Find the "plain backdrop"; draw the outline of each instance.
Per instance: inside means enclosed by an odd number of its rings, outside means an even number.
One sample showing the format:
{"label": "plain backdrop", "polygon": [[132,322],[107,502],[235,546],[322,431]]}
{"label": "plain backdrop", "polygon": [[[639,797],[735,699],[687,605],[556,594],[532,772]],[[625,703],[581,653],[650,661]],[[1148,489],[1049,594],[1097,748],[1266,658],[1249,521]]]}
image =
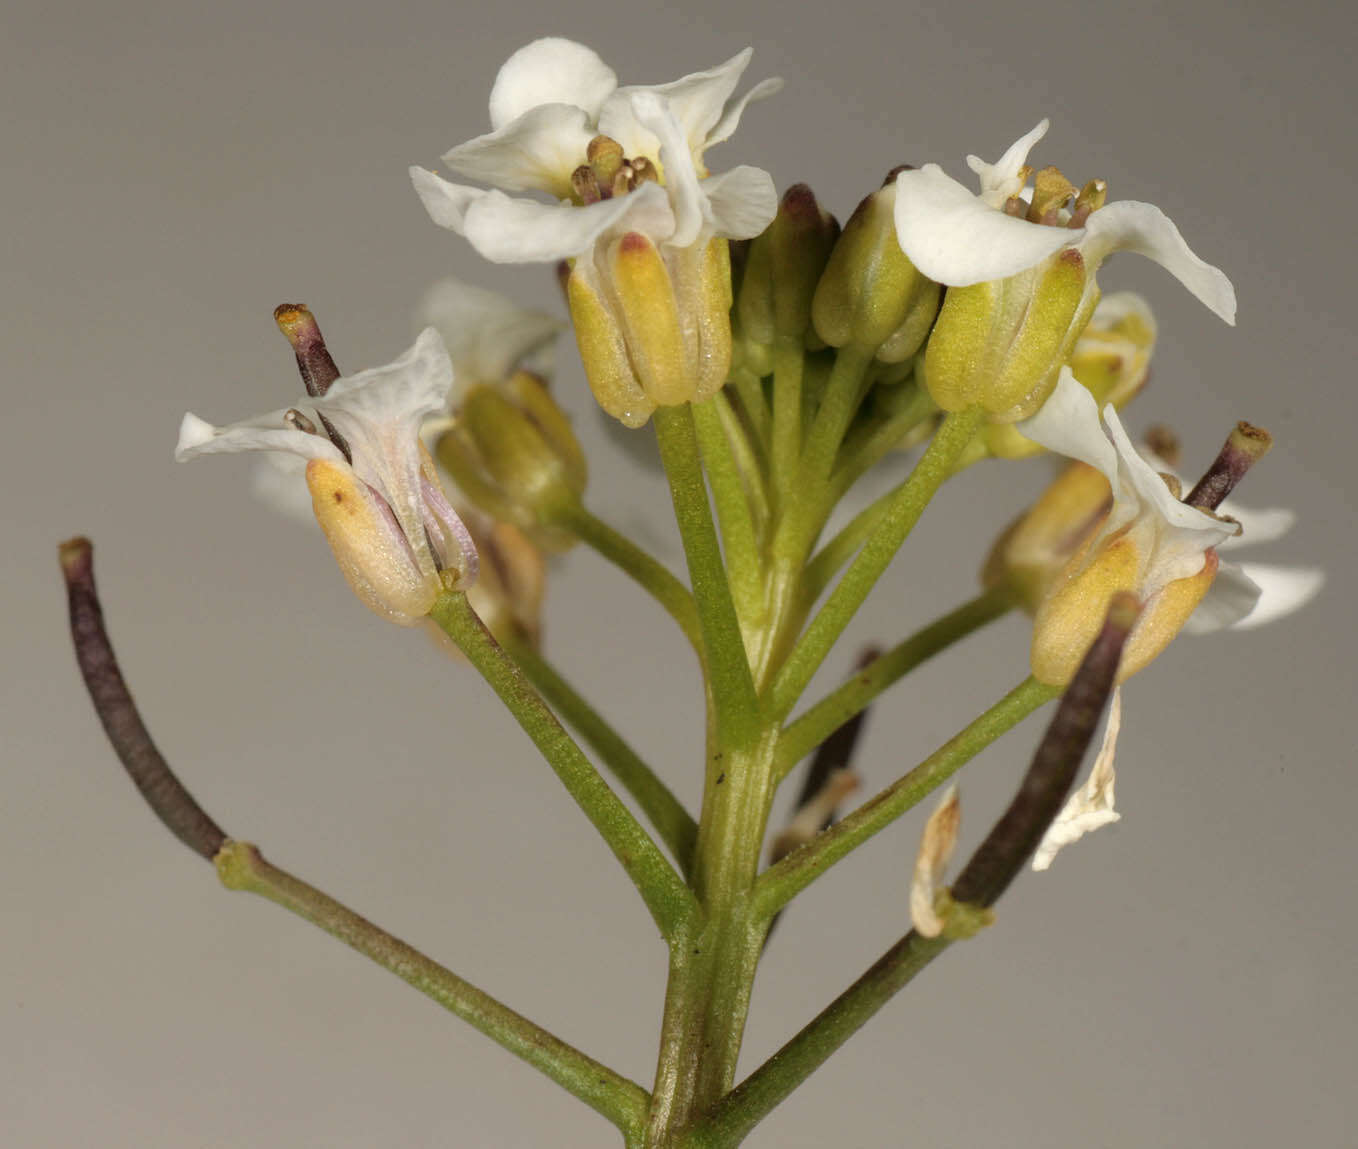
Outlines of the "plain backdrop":
{"label": "plain backdrop", "polygon": [[[652,1073],[666,956],[634,891],[478,678],[357,605],[319,540],[251,499],[245,461],[171,462],[176,423],[186,408],[220,423],[279,406],[298,392],[290,354],[269,316],[277,302],[305,300],[349,369],[387,362],[410,342],[414,303],[433,279],[451,273],[559,309],[550,269],[490,267],[424,216],[405,170],[486,129],[486,99],[499,62],[532,37],[562,33],[592,44],[628,82],[662,82],[755,47],[749,82],[777,73],[788,80],[709,160],[767,167],[781,188],[805,179],[842,219],[894,164],[937,160],[959,175],[968,150],[992,159],[1044,114],[1054,124],[1036,159],[1167,209],[1197,250],[1235,279],[1240,326],[1227,329],[1150,262],[1119,256],[1100,282],[1149,295],[1163,331],[1152,386],[1127,414],[1133,431],[1167,420],[1184,436],[1187,470],[1205,465],[1237,417],[1270,427],[1279,447],[1241,491],[1245,502],[1298,508],[1296,531],[1260,557],[1326,566],[1329,587],[1302,615],[1266,630],[1182,641],[1127,690],[1118,793],[1125,818],[1016,884],[992,930],[945,955],[754,1133],[751,1146],[1105,1147],[1351,1145],[1355,1057],[1353,756],[1354,129],[1350,31],[1338,5],[1302,3],[813,5],[701,0],[665,8],[611,3],[20,3],[9,6],[0,52],[4,493],[0,845],[0,1143],[10,1147],[589,1146],[616,1143],[602,1119],[384,972],[262,900],[230,894],[156,824],[123,777],[88,707],[66,639],[55,543],[89,533],[114,639],[148,722],[172,763],[226,828],[637,1081]],[[701,784],[697,677],[672,627],[620,575],[580,552],[552,572],[547,648],[691,804]],[[906,929],[906,885],[921,822],[906,818],[812,887],[775,936],[755,992],[742,1073],[757,1065]],[[974,469],[946,489],[813,689],[832,686],[864,640],[892,641],[968,596],[989,539],[1045,481],[1038,463]],[[898,775],[1025,674],[1025,622],[1011,618],[930,665],[874,708],[860,758],[870,792]],[[591,452],[590,505],[675,564],[681,560],[646,431],[624,436],[597,414],[568,341],[556,389]],[[1040,730],[1027,724],[963,774],[965,850],[1001,810]]]}

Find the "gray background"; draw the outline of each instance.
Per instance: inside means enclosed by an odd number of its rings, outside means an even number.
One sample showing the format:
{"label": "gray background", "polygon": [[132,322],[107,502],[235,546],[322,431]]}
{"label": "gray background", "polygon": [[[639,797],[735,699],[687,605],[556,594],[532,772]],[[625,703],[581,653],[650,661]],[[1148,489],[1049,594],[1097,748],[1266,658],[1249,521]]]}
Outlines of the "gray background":
{"label": "gray background", "polygon": [[[519,44],[551,32],[590,42],[628,82],[660,82],[756,47],[750,78],[788,78],[711,162],[766,166],[781,187],[805,178],[842,218],[892,164],[936,159],[958,175],[967,150],[992,158],[1044,113],[1055,123],[1037,158],[1169,210],[1197,250],[1234,277],[1241,326],[1229,331],[1148,262],[1118,258],[1101,282],[1148,293],[1163,326],[1154,385],[1128,415],[1134,430],[1167,418],[1184,434],[1190,467],[1205,464],[1236,417],[1270,426],[1281,446],[1248,482],[1247,502],[1297,506],[1303,521],[1271,555],[1327,566],[1328,591],[1300,617],[1266,631],[1183,641],[1128,689],[1118,795],[1125,819],[1016,885],[995,928],[931,968],[750,1139],[758,1146],[1333,1146],[1348,1144],[1354,1056],[1352,742],[1354,109],[1350,30],[1322,3],[878,6],[854,0],[813,8],[703,0],[663,10],[615,4],[151,4],[11,7],[0,52],[3,129],[4,648],[0,857],[0,1142],[13,1146],[612,1145],[605,1123],[385,973],[260,900],[229,894],[153,822],[119,771],[86,704],[66,642],[54,544],[77,531],[93,535],[112,633],[159,744],[224,826],[613,1066],[650,1080],[665,959],[642,907],[575,810],[472,673],[361,610],[318,540],[252,501],[241,460],[172,464],[173,433],[184,408],[223,422],[277,406],[298,388],[269,310],[284,299],[309,302],[349,369],[386,362],[409,343],[412,307],[427,283],[450,272],[557,308],[549,272],[490,267],[424,217],[404,170],[481,131],[495,68]],[[553,575],[548,646],[691,802],[699,794],[697,683],[680,641],[631,586],[583,552]],[[905,929],[905,887],[920,823],[908,818],[817,884],[779,930],[757,986],[743,1069],[755,1066]],[[890,641],[966,596],[989,538],[1042,482],[1043,467],[976,469],[946,491],[818,684],[829,685],[867,638]],[[860,764],[874,787],[889,781],[1024,674],[1025,624],[1012,619],[930,667],[874,711]],[[661,486],[596,415],[568,343],[558,389],[593,454],[592,506],[677,561]],[[1039,730],[1028,725],[964,774],[965,844],[975,843],[1001,807]]]}

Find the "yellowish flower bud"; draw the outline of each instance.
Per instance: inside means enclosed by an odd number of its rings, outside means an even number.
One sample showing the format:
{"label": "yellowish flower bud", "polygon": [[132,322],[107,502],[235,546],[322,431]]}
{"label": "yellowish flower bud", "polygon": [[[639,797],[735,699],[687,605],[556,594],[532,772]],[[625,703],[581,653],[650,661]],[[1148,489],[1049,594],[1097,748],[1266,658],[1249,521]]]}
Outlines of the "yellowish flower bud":
{"label": "yellowish flower bud", "polygon": [[312,459],[306,466],[306,482],[312,497],[314,514],[348,583],[361,602],[385,620],[410,626],[427,614],[443,587],[438,574],[418,563],[389,509],[348,466],[322,459]]}
{"label": "yellowish flower bud", "polygon": [[817,334],[830,346],[839,347],[852,343],[876,349],[878,358],[889,363],[903,362],[920,348],[937,314],[940,287],[918,272],[899,247],[894,222],[896,187],[892,176],[885,186],[863,200],[854,211],[836,243],[816,289],[812,317]]}
{"label": "yellowish flower bud", "polygon": [[1113,503],[1109,481],[1095,468],[1077,460],[1066,467],[1029,509],[1016,519],[997,539],[982,570],[982,584],[989,589],[1008,587],[1022,606],[1032,614],[1059,573],[1095,532]]}
{"label": "yellowish flower bud", "polygon": [[511,523],[534,534],[548,549],[565,549],[571,537],[540,527],[554,508],[579,501],[587,480],[586,458],[567,419],[544,384],[530,373],[520,371],[500,385],[479,384],[471,388],[463,398],[451,428],[440,437],[434,447],[439,460],[465,495],[492,518]]}
{"label": "yellowish flower bud", "polygon": [[597,400],[609,413],[631,428],[643,425],[657,406],[702,401],[724,384],[732,358],[730,268],[726,240],[714,239],[690,248],[660,248],[640,232],[629,232],[617,239],[592,263],[576,262],[567,284],[567,295],[586,372]]}
{"label": "yellowish flower bud", "polygon": [[1097,288],[1087,275],[1084,259],[1077,249],[1067,249],[1054,259],[1011,278],[949,288],[924,354],[924,381],[934,399],[944,410],[958,411],[979,403],[1000,422],[1013,422],[1035,413],[1055,387],[1058,374],[1097,303]]}
{"label": "yellowish flower bud", "polygon": [[[1121,591],[1135,592],[1143,581],[1146,556],[1135,529],[1099,548],[1091,562],[1078,555],[1066,580],[1043,601],[1034,621],[1031,667],[1035,678],[1052,685],[1063,685],[1069,682],[1098,632],[1113,596]],[[1203,567],[1197,574],[1169,582],[1151,595],[1126,644],[1116,679],[1121,683],[1151,662],[1176,636],[1209,589],[1218,571],[1218,558],[1214,549],[1205,553]]]}

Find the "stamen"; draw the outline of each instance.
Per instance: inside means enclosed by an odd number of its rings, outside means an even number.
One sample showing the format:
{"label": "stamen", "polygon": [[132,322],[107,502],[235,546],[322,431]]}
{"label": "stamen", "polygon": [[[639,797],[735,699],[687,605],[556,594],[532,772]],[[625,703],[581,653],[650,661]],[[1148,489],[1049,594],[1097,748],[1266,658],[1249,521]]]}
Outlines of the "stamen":
{"label": "stamen", "polygon": [[1062,214],[1076,193],[1075,187],[1057,167],[1050,166],[1038,172],[1034,179],[1034,189],[1028,215],[1029,220],[1047,226],[1058,226],[1063,224]]}
{"label": "stamen", "polygon": [[1087,183],[1076,198],[1074,209],[1068,226],[1072,228],[1083,227],[1092,212],[1104,206],[1107,198],[1107,182],[1096,178]]}
{"label": "stamen", "polygon": [[600,202],[603,196],[596,173],[590,165],[586,164],[578,167],[572,172],[570,179],[573,190],[583,206]]}
{"label": "stamen", "polygon": [[621,144],[609,137],[600,135],[593,138],[587,146],[586,157],[588,165],[594,172],[598,185],[602,188],[612,188],[617,173],[625,161],[624,153]]}
{"label": "stamen", "polygon": [[1184,501],[1188,505],[1210,510],[1216,509],[1250,468],[1268,452],[1272,445],[1272,436],[1265,430],[1242,421],[1237,424],[1215,460]]}
{"label": "stamen", "polygon": [[1018,195],[1010,197],[1005,203],[1003,209],[1005,214],[1013,217],[1022,219],[1026,217],[1028,210],[1028,204]]}
{"label": "stamen", "polygon": [[284,413],[283,419],[286,424],[294,429],[313,435],[319,435],[317,427],[310,419],[301,412],[295,409],[290,409]]}

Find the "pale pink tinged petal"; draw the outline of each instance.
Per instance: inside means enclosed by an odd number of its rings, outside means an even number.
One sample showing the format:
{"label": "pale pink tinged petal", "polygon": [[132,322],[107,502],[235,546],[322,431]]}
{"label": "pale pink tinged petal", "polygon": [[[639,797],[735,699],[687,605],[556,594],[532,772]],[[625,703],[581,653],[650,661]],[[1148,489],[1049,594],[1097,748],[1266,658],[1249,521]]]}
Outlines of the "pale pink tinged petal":
{"label": "pale pink tinged petal", "polygon": [[413,166],[408,170],[415,189],[433,222],[458,234],[465,234],[465,217],[470,206],[488,193],[484,190],[454,184],[421,167]]}
{"label": "pale pink tinged petal", "polygon": [[1121,815],[1115,811],[1115,778],[1114,761],[1121,720],[1121,688],[1113,693],[1102,746],[1089,775],[1084,784],[1072,794],[1039,845],[1032,861],[1033,871],[1046,871],[1059,851],[1096,829],[1120,820]]}
{"label": "pale pink tinged petal", "polygon": [[675,221],[673,233],[667,241],[675,247],[688,247],[696,242],[704,224],[704,195],[699,189],[699,182],[692,156],[667,100],[651,91],[639,90],[632,93],[630,100],[635,115],[639,122],[656,136],[660,143],[660,156]]}
{"label": "pale pink tinged petal", "polygon": [[459,175],[511,191],[543,190],[558,198],[569,198],[571,191],[570,174],[585,161],[588,144],[595,134],[588,113],[579,108],[562,104],[545,104],[531,109],[504,127],[456,146],[442,157],[444,163]]}
{"label": "pale pink tinged petal", "polygon": [[[176,461],[181,462],[207,454],[258,451],[277,451],[295,455],[307,460],[318,459],[343,462],[343,455],[327,438],[289,427],[283,417],[287,409],[277,411],[222,427],[212,425],[191,413],[186,413],[182,420],[174,456]],[[303,399],[297,404],[303,410],[315,400]]]}
{"label": "pale pink tinged petal", "polygon": [[1092,212],[1086,226],[1087,237],[1081,248],[1089,267],[1095,268],[1109,255],[1117,251],[1132,251],[1158,262],[1211,310],[1230,325],[1235,324],[1236,300],[1233,285],[1223,272],[1199,258],[1189,247],[1172,221],[1156,206],[1136,201],[1119,201]]}
{"label": "pale pink tinged petal", "polygon": [[421,323],[436,328],[443,338],[453,364],[456,386],[462,390],[475,383],[499,383],[508,377],[517,366],[524,365],[536,370],[549,369],[553,341],[566,325],[547,314],[523,308],[505,296],[455,279],[445,279],[430,287],[418,310]]}
{"label": "pale pink tinged petal", "polygon": [[715,235],[736,239],[752,238],[762,233],[777,214],[778,200],[775,184],[767,171],[743,165],[701,182],[700,187],[706,196],[710,224]]}
{"label": "pale pink tinged petal", "polygon": [[1247,508],[1228,498],[1217,507],[1217,514],[1237,520],[1241,526],[1240,534],[1224,541],[1220,546],[1221,550],[1234,549],[1239,546],[1272,542],[1284,536],[1296,522],[1296,513],[1289,508]]}
{"label": "pale pink tinged petal", "polygon": [[966,162],[979,179],[982,197],[986,198],[992,207],[1002,207],[1004,201],[1019,192],[1024,183],[1021,172],[1027,161],[1028,153],[1046,134],[1050,126],[1050,120],[1044,117],[1036,126],[1010,146],[999,160],[993,166],[974,155],[968,155]]}
{"label": "pale pink tinged petal", "polygon": [[899,244],[912,263],[928,277],[949,286],[963,286],[1007,278],[1035,266],[1064,248],[1077,245],[1085,234],[1082,230],[1041,226],[1006,214],[991,207],[931,163],[920,169],[900,172],[896,182],[895,223]]}
{"label": "pale pink tinged petal", "polygon": [[583,255],[606,231],[624,229],[641,231],[657,242],[665,242],[673,232],[673,217],[665,189],[652,181],[627,194],[586,206],[550,205],[523,199],[513,199],[497,191],[491,190],[468,211],[465,235],[482,257],[501,263],[552,262]]}
{"label": "pale pink tinged petal", "polygon": [[1233,624],[1236,629],[1250,629],[1273,622],[1302,608],[1319,594],[1326,581],[1325,572],[1318,568],[1292,567],[1269,564],[1249,563],[1240,565],[1243,576],[1258,586],[1260,592],[1254,607],[1249,613]]}
{"label": "pale pink tinged petal", "polygon": [[516,51],[500,69],[490,95],[489,109],[492,128],[499,130],[533,108],[545,104],[568,104],[583,109],[591,120],[595,118],[607,97],[617,86],[616,75],[591,48],[565,38],[550,37],[537,40]]}
{"label": "pale pink tinged petal", "polygon": [[1060,369],[1057,386],[1035,415],[1014,425],[1022,435],[1054,452],[1083,462],[1098,469],[1109,481],[1114,491],[1118,490],[1118,452],[1106,435],[1099,420],[1097,404],[1091,393],[1077,381],[1068,365]]}

